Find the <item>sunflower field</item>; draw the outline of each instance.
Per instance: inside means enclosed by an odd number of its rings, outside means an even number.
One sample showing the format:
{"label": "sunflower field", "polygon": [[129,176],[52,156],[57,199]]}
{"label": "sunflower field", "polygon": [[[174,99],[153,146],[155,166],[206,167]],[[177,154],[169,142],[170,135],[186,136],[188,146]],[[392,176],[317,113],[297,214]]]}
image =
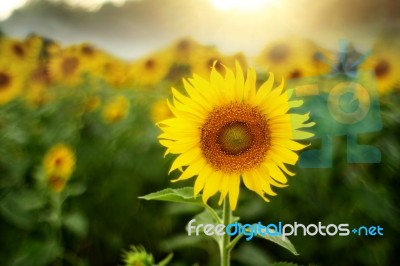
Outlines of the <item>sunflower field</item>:
{"label": "sunflower field", "polygon": [[[360,53],[348,40],[334,51],[323,47],[310,39],[288,36],[266,44],[257,57],[251,58],[244,53],[223,54],[216,46],[205,45],[190,37],[178,39],[165,47],[136,60],[123,60],[89,43],[63,45],[57,41],[35,34],[19,39],[2,34],[0,42],[0,265],[82,265],[144,265],[219,265],[218,247],[209,235],[189,236],[187,230],[188,223],[194,215],[197,220],[206,219],[200,204],[182,204],[187,200],[147,201],[146,195],[165,189],[194,188],[207,206],[219,214],[223,197],[229,197],[234,216],[244,223],[261,223],[349,224],[351,229],[363,226],[381,226],[383,235],[290,236],[290,247],[262,239],[241,240],[231,253],[231,265],[398,265],[400,222],[399,198],[400,172],[400,38],[381,35],[368,53]],[[291,148],[274,156],[294,157],[292,165],[267,166],[272,177],[265,183],[260,169],[259,182],[244,174],[236,179],[232,176],[222,180],[238,180],[237,191],[222,182],[214,187],[207,185],[211,178],[200,181],[206,168],[195,161],[195,153],[187,155],[186,162],[178,162],[177,155],[196,143],[174,141],[191,133],[190,115],[200,110],[188,100],[213,94],[207,86],[210,76],[225,86],[242,82],[243,92],[248,86],[259,87],[284,85],[282,95],[286,95],[286,90],[302,87],[301,93],[297,89],[297,102],[304,101],[297,114],[307,114],[300,123],[306,130],[298,142],[286,141]],[[318,95],[310,84],[322,84],[319,95],[327,95],[340,82],[356,82],[367,88],[337,101],[348,101],[350,113],[368,101],[369,110],[362,125],[330,122],[326,101],[303,95]],[[244,124],[236,122],[222,129],[222,145],[230,156],[244,153],[259,141],[256,133],[248,135]],[[246,172],[254,157],[225,164],[226,157],[217,158],[208,138],[201,141],[202,155],[222,173]],[[255,112],[233,102],[230,109],[214,109],[202,130],[212,133],[223,122],[238,113],[244,116]],[[206,105],[217,101],[211,96],[197,102]],[[173,118],[187,121],[174,128]],[[281,130],[257,124],[264,131]],[[283,106],[285,102],[277,96],[276,105]],[[296,162],[301,152],[310,154]],[[273,143],[272,139],[261,138],[260,142]],[[221,192],[221,200],[211,196]],[[257,113],[252,118],[266,115]]]}

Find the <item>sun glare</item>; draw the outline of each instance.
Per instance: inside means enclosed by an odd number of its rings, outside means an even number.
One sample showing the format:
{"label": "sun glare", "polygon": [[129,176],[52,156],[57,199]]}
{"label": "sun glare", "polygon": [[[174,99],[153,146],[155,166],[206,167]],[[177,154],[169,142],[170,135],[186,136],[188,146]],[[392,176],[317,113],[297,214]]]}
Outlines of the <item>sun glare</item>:
{"label": "sun glare", "polygon": [[28,0],[17,0],[13,1],[0,1],[0,21],[3,20],[7,19],[12,13],[14,10],[19,8],[25,4]]}
{"label": "sun glare", "polygon": [[266,5],[275,3],[279,0],[210,0],[214,5],[217,8],[221,10],[227,11],[228,10],[243,10],[248,11],[253,10],[257,10],[266,6]]}

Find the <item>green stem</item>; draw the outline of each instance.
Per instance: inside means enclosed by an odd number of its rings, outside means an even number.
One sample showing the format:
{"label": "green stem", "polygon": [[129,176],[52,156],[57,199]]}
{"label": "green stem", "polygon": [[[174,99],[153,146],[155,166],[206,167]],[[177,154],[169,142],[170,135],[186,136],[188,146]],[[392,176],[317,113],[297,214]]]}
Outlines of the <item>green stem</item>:
{"label": "green stem", "polygon": [[[229,247],[230,243],[230,237],[228,234],[224,234],[222,240],[220,244],[221,266],[229,266],[230,264],[230,251]],[[226,199],[225,198],[223,205],[223,223],[226,227],[229,223],[230,225],[231,217],[231,212],[228,200]]]}
{"label": "green stem", "polygon": [[230,250],[232,250],[236,244],[243,236],[243,234],[240,234],[236,236],[230,243],[227,248]]}

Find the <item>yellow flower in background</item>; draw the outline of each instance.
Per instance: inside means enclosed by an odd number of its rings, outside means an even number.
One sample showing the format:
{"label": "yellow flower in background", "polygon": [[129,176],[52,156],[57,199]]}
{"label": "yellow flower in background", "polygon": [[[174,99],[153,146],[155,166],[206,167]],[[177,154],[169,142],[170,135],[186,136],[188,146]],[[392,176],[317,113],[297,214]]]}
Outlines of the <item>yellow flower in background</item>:
{"label": "yellow flower in background", "polygon": [[384,95],[388,93],[397,86],[400,85],[400,53],[398,50],[388,49],[383,49],[374,51],[371,56],[367,57],[365,61],[358,68],[363,71],[372,71],[376,78],[378,91],[379,95]]}
{"label": "yellow flower in background", "polygon": [[44,42],[42,38],[38,35],[31,35],[27,37],[24,42],[25,46],[27,49],[30,56],[31,57],[35,59],[35,61],[39,60],[41,56],[42,51],[44,46]]}
{"label": "yellow flower in background", "polygon": [[131,67],[131,75],[135,84],[146,86],[154,85],[160,82],[168,73],[172,65],[172,58],[170,53],[162,52],[160,53],[156,53],[143,59],[140,59],[134,62]]}
{"label": "yellow flower in background", "polygon": [[289,37],[291,38],[281,39],[271,43],[264,48],[255,60],[258,66],[265,71],[273,71],[277,77],[294,78],[318,75],[327,73],[331,70],[331,66],[329,64],[330,57],[328,52],[309,40],[295,37]]}
{"label": "yellow flower in background", "polygon": [[27,101],[28,105],[35,108],[43,106],[51,100],[51,97],[48,91],[48,88],[37,84],[31,84],[25,94],[25,100]]}
{"label": "yellow flower in background", "polygon": [[99,96],[94,95],[87,98],[85,106],[85,111],[86,113],[95,111],[100,106],[101,102],[101,100]]}
{"label": "yellow flower in background", "polygon": [[118,89],[126,86],[129,85],[131,79],[129,71],[130,71],[128,64],[122,61],[117,59],[110,56],[106,58],[106,59],[102,66],[102,78],[110,85]]}
{"label": "yellow flower in background", "polygon": [[45,43],[44,49],[46,54],[50,56],[52,56],[58,54],[62,52],[62,49],[61,44],[57,43],[59,42],[52,41],[46,44]]}
{"label": "yellow flower in background", "polygon": [[69,50],[63,50],[63,51],[50,57],[49,64],[49,74],[52,80],[58,84],[65,85],[70,87],[79,85],[82,81],[82,65],[79,56],[76,52]]}
{"label": "yellow flower in background", "polygon": [[300,131],[304,127],[310,127],[314,123],[308,122],[309,115],[288,114],[290,108],[302,105],[302,101],[289,101],[290,92],[284,90],[283,83],[273,90],[274,77],[272,73],[267,81],[257,91],[256,86],[256,72],[252,69],[248,70],[246,80],[239,64],[236,63],[236,75],[228,67],[224,77],[213,67],[211,72],[210,81],[204,79],[197,75],[188,80],[184,80],[184,86],[188,96],[183,95],[176,90],[172,89],[174,100],[170,108],[175,117],[160,122],[159,126],[163,132],[159,137],[161,144],[167,148],[166,154],[170,153],[179,155],[173,163],[170,171],[178,169],[183,173],[175,181],[183,180],[197,176],[194,186],[194,195],[199,194],[203,190],[202,198],[204,202],[219,191],[220,195],[219,205],[228,194],[231,209],[235,209],[238,201],[241,179],[247,188],[255,192],[266,201],[268,201],[264,194],[275,195],[270,186],[284,187],[287,180],[285,174],[294,175],[286,168],[285,164],[295,165],[299,156],[294,152],[306,147],[293,140],[311,138],[311,133]]}
{"label": "yellow flower in background", "polygon": [[33,66],[37,62],[39,54],[37,48],[32,45],[28,45],[28,43],[19,40],[8,38],[2,38],[0,41],[0,53],[1,59],[7,62],[15,68],[25,74],[32,70]]}
{"label": "yellow flower in background", "polygon": [[106,104],[103,110],[103,118],[105,122],[110,123],[115,123],[123,119],[128,115],[129,109],[130,104],[127,98],[121,95],[114,97],[111,101]]}
{"label": "yellow flower in background", "polygon": [[44,105],[50,101],[51,97],[49,87],[51,84],[51,79],[49,74],[48,67],[47,63],[42,61],[43,62],[38,63],[31,73],[29,81],[26,85],[25,94],[24,92],[25,99],[30,106],[35,108],[40,107]]}
{"label": "yellow flower in background", "polygon": [[91,74],[91,76],[100,77],[102,74],[104,64],[107,60],[107,56],[101,51],[94,46],[88,43],[84,43],[82,44],[70,47],[69,49],[74,51],[79,57],[81,61],[81,66],[82,72]]}
{"label": "yellow flower in background", "polygon": [[65,144],[60,143],[52,147],[46,154],[43,160],[43,165],[46,175],[49,186],[55,191],[57,192],[61,191],[72,174],[75,168],[76,159],[74,153],[70,147]]}
{"label": "yellow flower in background", "polygon": [[232,58],[227,57],[221,54],[218,50],[213,47],[207,47],[198,52],[195,57],[192,58],[191,63],[191,72],[195,73],[204,78],[209,76],[212,68],[215,67],[218,72],[224,73],[225,70],[224,65],[229,67],[233,66]]}
{"label": "yellow flower in background", "polygon": [[167,49],[168,51],[167,52],[172,54],[174,61],[175,62],[179,64],[186,64],[186,65],[190,64],[192,58],[196,56],[197,52],[198,54],[201,49],[203,49],[203,46],[196,41],[189,37],[187,37],[179,40],[172,44],[172,46]]}
{"label": "yellow flower in background", "polygon": [[153,103],[151,109],[151,117],[154,122],[159,122],[166,119],[173,117],[173,115],[169,107],[168,106],[167,101],[164,99],[160,100],[158,100]]}
{"label": "yellow flower in background", "polygon": [[22,90],[25,78],[18,70],[10,66],[10,64],[2,61],[0,61],[0,105],[5,104],[13,100],[18,96],[19,96]]}

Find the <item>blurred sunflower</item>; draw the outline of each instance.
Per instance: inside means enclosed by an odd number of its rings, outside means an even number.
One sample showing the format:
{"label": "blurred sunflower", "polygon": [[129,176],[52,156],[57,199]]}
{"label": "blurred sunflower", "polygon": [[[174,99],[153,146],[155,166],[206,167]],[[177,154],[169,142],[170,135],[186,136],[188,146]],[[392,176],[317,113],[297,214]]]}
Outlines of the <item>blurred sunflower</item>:
{"label": "blurred sunflower", "polygon": [[32,58],[34,58],[36,61],[40,59],[41,56],[43,51],[44,41],[39,35],[33,35],[29,36],[25,39],[24,44],[28,51],[28,52]]}
{"label": "blurred sunflower", "polygon": [[172,54],[174,61],[175,62],[179,64],[186,64],[186,65],[190,64],[192,58],[201,50],[203,46],[196,41],[189,37],[188,38],[184,38],[179,40],[172,44],[172,46],[168,49],[168,53]]}
{"label": "blurred sunflower", "polygon": [[81,60],[79,56],[75,51],[69,50],[63,50],[63,51],[50,57],[49,64],[49,74],[51,78],[55,82],[59,84],[68,86],[72,87],[77,85],[82,82],[82,67]]}
{"label": "blurred sunflower", "polygon": [[173,115],[167,103],[163,98],[162,100],[158,100],[153,103],[151,109],[151,117],[154,122],[159,122],[166,119],[171,118]]}
{"label": "blurred sunflower", "polygon": [[376,78],[378,91],[379,95],[384,95],[388,93],[393,89],[400,84],[400,54],[397,50],[387,49],[383,49],[376,51],[370,56],[359,66],[359,70],[372,71]]}
{"label": "blurred sunflower", "polygon": [[49,90],[49,87],[51,83],[51,80],[49,75],[48,66],[46,62],[40,62],[32,72],[30,77],[30,81],[31,82],[27,83],[26,89],[25,98],[28,104],[32,107],[39,107],[45,104],[50,101],[51,97]]}
{"label": "blurred sunflower", "polygon": [[192,79],[184,80],[184,86],[188,96],[183,95],[176,90],[172,89],[174,100],[170,108],[175,117],[160,122],[159,126],[163,132],[159,137],[161,144],[167,148],[166,154],[170,153],[179,155],[172,164],[170,171],[177,169],[183,172],[175,181],[184,180],[197,175],[194,187],[195,196],[203,189],[202,199],[205,203],[215,193],[220,192],[219,205],[229,193],[230,209],[235,209],[237,204],[241,177],[246,187],[255,192],[266,201],[268,201],[264,194],[275,195],[270,186],[284,187],[287,180],[285,174],[294,175],[286,168],[285,164],[294,165],[298,159],[298,155],[294,151],[302,150],[305,146],[293,140],[310,138],[313,134],[299,130],[305,127],[311,127],[313,123],[306,123],[309,115],[289,114],[289,109],[301,105],[302,101],[289,101],[290,92],[283,90],[283,81],[280,86],[273,90],[274,76],[270,72],[269,79],[257,91],[256,86],[256,74],[253,68],[249,70],[245,79],[240,65],[236,62],[236,75],[227,67],[224,78],[214,66],[211,71],[210,82],[195,74]]}
{"label": "blurred sunflower", "polygon": [[61,191],[72,174],[75,168],[76,159],[74,153],[70,147],[64,144],[60,143],[50,148],[50,149],[46,154],[43,160],[43,165],[46,175],[49,186],[55,191],[57,192]]}
{"label": "blurred sunflower", "polygon": [[221,54],[216,48],[212,47],[205,47],[200,51],[192,58],[191,63],[191,72],[195,73],[204,78],[209,76],[212,68],[215,67],[217,71],[223,73],[225,70],[224,65],[230,67],[233,65],[232,58],[227,57]]}
{"label": "blurred sunflower", "polygon": [[115,58],[108,56],[105,60],[102,66],[102,73],[101,77],[109,84],[114,88],[118,89],[129,85],[131,77],[130,76],[130,69],[128,65],[124,62]]}
{"label": "blurred sunflower", "polygon": [[123,119],[128,115],[129,109],[130,104],[127,98],[121,95],[117,95],[119,96],[116,96],[109,102],[104,107],[102,115],[105,122],[110,123],[115,123]]}
{"label": "blurred sunflower", "polygon": [[82,72],[86,73],[90,73],[91,76],[96,76],[98,77],[102,75],[102,67],[107,59],[107,58],[106,54],[105,54],[94,46],[88,43],[82,43],[84,44],[77,45],[70,48],[71,49],[75,51],[78,55],[81,61]]}
{"label": "blurred sunflower", "polygon": [[25,74],[29,72],[37,61],[38,57],[37,51],[35,47],[28,46],[27,44],[22,41],[10,38],[2,38],[0,42],[0,54],[3,60],[10,62],[12,62],[14,68],[18,68],[19,70]]}
{"label": "blurred sunflower", "polygon": [[25,77],[20,74],[18,70],[10,66],[10,64],[2,61],[0,61],[0,105],[6,104],[16,98],[21,93],[25,79]]}
{"label": "blurred sunflower", "polygon": [[85,113],[92,112],[98,109],[101,104],[101,100],[99,96],[93,95],[91,96],[89,96],[86,101],[84,111]]}
{"label": "blurred sunflower", "polygon": [[172,65],[172,58],[170,53],[160,52],[161,53],[156,53],[143,59],[140,59],[134,62],[131,67],[131,75],[135,83],[139,85],[148,86],[154,85],[160,82],[168,73]]}
{"label": "blurred sunflower", "polygon": [[295,37],[289,37],[291,38],[281,39],[273,42],[264,48],[255,60],[258,66],[265,71],[270,71],[274,72],[276,76],[280,78],[282,77],[301,76],[301,77],[317,75],[327,73],[330,71],[330,66],[327,62],[328,60],[328,53],[313,42],[309,40]]}

